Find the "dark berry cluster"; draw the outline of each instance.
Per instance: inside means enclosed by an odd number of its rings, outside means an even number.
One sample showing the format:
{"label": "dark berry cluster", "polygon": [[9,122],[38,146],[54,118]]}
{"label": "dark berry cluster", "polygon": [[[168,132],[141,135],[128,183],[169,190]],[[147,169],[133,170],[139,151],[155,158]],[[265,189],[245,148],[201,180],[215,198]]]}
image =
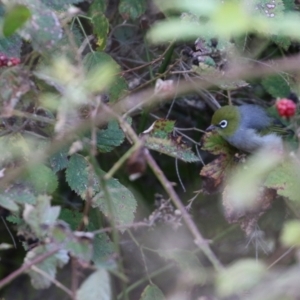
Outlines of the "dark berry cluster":
{"label": "dark berry cluster", "polygon": [[7,57],[5,54],[1,53],[0,54],[0,67],[7,67],[14,66],[20,64],[20,59],[15,57]]}
{"label": "dark berry cluster", "polygon": [[285,98],[281,98],[283,99],[278,99],[276,102],[276,107],[278,112],[281,117],[286,117],[288,118],[294,116],[296,112],[296,105],[292,100]]}

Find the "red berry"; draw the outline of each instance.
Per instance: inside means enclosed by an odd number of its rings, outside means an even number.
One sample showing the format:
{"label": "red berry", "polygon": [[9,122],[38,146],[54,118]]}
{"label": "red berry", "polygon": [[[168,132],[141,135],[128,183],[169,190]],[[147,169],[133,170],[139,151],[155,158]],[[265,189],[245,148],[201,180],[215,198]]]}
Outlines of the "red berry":
{"label": "red berry", "polygon": [[285,98],[283,98],[276,101],[276,107],[278,112],[281,117],[291,117],[295,115],[296,111],[296,105],[292,100]]}
{"label": "red berry", "polygon": [[14,66],[20,64],[20,59],[16,57],[10,57],[10,58],[5,55],[6,54],[0,53],[0,67],[7,67]]}

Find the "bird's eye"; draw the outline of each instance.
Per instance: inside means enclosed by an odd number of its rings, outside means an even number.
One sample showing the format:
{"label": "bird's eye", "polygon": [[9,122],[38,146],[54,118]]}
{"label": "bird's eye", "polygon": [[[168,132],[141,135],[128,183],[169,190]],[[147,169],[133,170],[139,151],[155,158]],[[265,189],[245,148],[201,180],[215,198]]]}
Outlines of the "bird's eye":
{"label": "bird's eye", "polygon": [[222,128],[226,128],[228,123],[226,120],[222,120],[219,124],[220,127]]}

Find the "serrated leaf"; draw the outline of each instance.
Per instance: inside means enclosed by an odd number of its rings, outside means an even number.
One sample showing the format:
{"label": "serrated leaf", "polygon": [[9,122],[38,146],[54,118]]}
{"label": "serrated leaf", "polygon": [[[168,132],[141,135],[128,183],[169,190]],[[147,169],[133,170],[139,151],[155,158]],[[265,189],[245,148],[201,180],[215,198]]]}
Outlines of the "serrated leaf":
{"label": "serrated leaf", "polygon": [[68,164],[69,160],[68,159],[68,148],[66,147],[64,147],[54,154],[49,158],[50,165],[52,169],[55,173],[61,170],[66,168]]}
{"label": "serrated leaf", "polygon": [[99,11],[103,13],[106,11],[107,5],[107,0],[94,0],[91,5],[89,9],[89,15],[91,15],[95,12],[98,12]]}
{"label": "serrated leaf", "polygon": [[144,0],[121,0],[119,6],[119,12],[125,20],[130,19],[134,20],[136,19],[144,13],[146,9],[146,1]]}
{"label": "serrated leaf", "polygon": [[66,209],[67,208],[63,208],[60,213],[59,218],[61,220],[62,220],[68,224],[72,230],[76,230],[78,227],[82,219],[82,213],[79,213],[78,211]]}
{"label": "serrated leaf", "polygon": [[73,190],[84,199],[85,199],[88,187],[89,188],[93,195],[100,190],[100,187],[98,179],[93,172],[91,172],[88,161],[81,155],[77,154],[73,154],[70,159],[68,166],[66,170],[66,179],[71,189]]}
{"label": "serrated leaf", "polygon": [[[25,208],[23,214],[24,221],[29,225],[35,234],[39,237],[43,237],[47,232],[47,227],[54,225],[60,213],[60,206],[51,206],[50,204],[51,198],[45,195],[43,196],[38,196],[36,200],[37,204],[34,206],[25,203]],[[43,226],[46,225],[46,229],[45,226]]]}
{"label": "serrated leaf", "polygon": [[[111,268],[115,268],[116,266],[115,257],[114,252],[115,254],[115,249],[114,245],[109,237],[106,233],[101,233],[95,235],[93,243],[93,255],[92,260],[96,267]],[[99,220],[99,216],[100,212],[96,209],[92,209],[89,215],[89,223],[87,227],[88,231],[92,231],[99,230],[101,227]]]}
{"label": "serrated leaf", "polygon": [[[100,209],[104,215],[110,218],[112,217],[110,211],[110,207],[111,205],[114,221],[115,219],[116,224],[121,225],[131,224],[134,219],[134,213],[136,209],[137,204],[135,199],[132,193],[117,180],[112,178],[107,181],[106,182],[109,195],[109,199],[107,199],[105,195],[102,191],[95,195],[92,200],[92,206]],[[110,203],[107,202],[110,201]]]}
{"label": "serrated leaf", "polygon": [[84,0],[50,0],[41,0],[42,3],[51,8],[57,10],[63,10],[67,9],[69,5],[73,4],[77,4],[84,1]]}
{"label": "serrated leaf", "polygon": [[[65,250],[61,250],[52,256],[47,258],[41,262],[35,265],[39,269],[48,274],[49,278],[55,279],[56,271],[59,266],[61,268],[68,262],[69,258]],[[39,273],[35,272],[33,269],[29,268],[25,272],[30,276],[33,287],[37,289],[43,289],[47,288],[51,285],[52,281]],[[29,263],[37,257],[49,252],[52,250],[52,245],[45,246],[41,245],[34,248],[27,253],[24,259],[24,263],[25,265]]]}
{"label": "serrated leaf", "polygon": [[173,133],[175,121],[161,119],[154,122],[149,129],[146,130],[141,134],[145,141],[145,146],[150,149],[177,158],[186,162],[196,162],[200,160],[183,141],[181,136],[177,136]]}
{"label": "serrated leaf", "polygon": [[114,246],[107,234],[103,233],[95,235],[93,245],[93,255],[92,260],[96,267],[112,268],[116,267],[116,263],[114,259]]}
{"label": "serrated leaf", "polygon": [[164,300],[166,299],[163,294],[161,290],[155,285],[148,285],[144,290],[141,295],[140,300]]}
{"label": "serrated leaf", "polygon": [[117,121],[110,121],[108,124],[108,128],[103,130],[98,130],[97,135],[97,146],[100,152],[110,152],[116,147],[122,144],[124,140],[125,136],[123,131],[121,130]]}
{"label": "serrated leaf", "polygon": [[109,22],[105,15],[103,11],[96,9],[95,8],[92,4],[89,10],[89,14],[91,18],[91,22],[93,27],[93,33],[96,35],[97,39],[96,43],[98,47],[97,46],[97,50],[104,50],[106,46],[107,32],[108,34],[109,28]]}
{"label": "serrated leaf", "polygon": [[97,41],[96,43],[98,47],[97,49],[100,50],[104,50],[106,46],[107,32],[108,34],[109,26],[109,22],[105,15],[106,6],[106,1],[104,0],[95,0],[91,5],[88,12],[89,16],[93,19],[91,21],[93,25],[93,31],[94,33],[97,37]]}
{"label": "serrated leaf", "polygon": [[26,175],[26,179],[25,180],[31,184],[36,192],[41,194],[42,193],[46,193],[50,194],[54,192],[57,188],[58,184],[58,180],[56,174],[48,167],[44,165],[39,165],[33,167],[29,169]]}
{"label": "serrated leaf", "polygon": [[286,159],[282,164],[277,167],[270,173],[263,185],[269,188],[277,190],[277,194],[287,198],[293,201],[300,201],[300,184],[299,186],[300,178],[300,172],[299,174],[300,165],[296,159]]}
{"label": "serrated leaf", "polygon": [[24,221],[18,216],[14,215],[10,215],[6,217],[6,220],[14,224],[18,225],[22,223]]}
{"label": "serrated leaf", "polygon": [[100,269],[90,275],[82,284],[77,292],[77,296],[76,299],[79,300],[111,300],[112,298],[111,290],[110,281],[109,275],[106,270],[102,269]]}
{"label": "serrated leaf", "polygon": [[5,37],[8,37],[15,33],[20,27],[22,27],[31,16],[30,10],[25,6],[23,5],[17,4],[10,8],[6,14],[5,14],[3,22],[3,26],[2,30]]}
{"label": "serrated leaf", "polygon": [[277,75],[273,75],[268,77],[267,77],[262,80],[262,84],[263,86],[269,94],[276,98],[279,97],[281,98],[286,97],[290,94],[290,87],[287,78],[284,76]]}
{"label": "serrated leaf", "polygon": [[[106,199],[104,192],[100,190],[100,185],[99,180],[95,173],[89,168],[89,163],[82,155],[74,154],[71,158],[66,173],[66,179],[72,189],[84,199],[86,196],[87,188],[90,187],[90,192],[94,196],[92,200],[92,207],[98,207],[107,217],[111,217],[109,206],[107,201],[112,201],[110,204],[113,211],[113,216],[117,224],[122,225],[132,223],[136,206],[136,201],[132,193],[127,188],[120,184],[118,180],[112,178],[106,182],[109,195],[110,195],[110,199]],[[106,174],[102,171],[104,176]]]}
{"label": "serrated leaf", "polygon": [[62,29],[60,25],[60,21],[55,13],[45,5],[40,2],[38,6],[35,1],[30,0],[26,0],[24,4],[28,6],[32,14],[32,17],[29,22],[27,22],[20,33],[24,39],[31,40],[32,45],[36,51],[42,51],[46,49],[51,49],[62,37]]}
{"label": "serrated leaf", "polygon": [[5,198],[20,204],[26,204],[24,203],[31,204],[35,204],[36,202],[36,198],[31,189],[27,186],[21,183],[15,183],[0,194],[0,198],[4,199]]}

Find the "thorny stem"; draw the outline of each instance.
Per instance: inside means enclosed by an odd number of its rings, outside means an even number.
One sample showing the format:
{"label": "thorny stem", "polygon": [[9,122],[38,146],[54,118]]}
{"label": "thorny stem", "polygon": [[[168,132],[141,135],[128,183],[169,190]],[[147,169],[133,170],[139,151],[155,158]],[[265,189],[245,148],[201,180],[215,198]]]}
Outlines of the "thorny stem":
{"label": "thorny stem", "polygon": [[162,185],[163,186],[176,207],[179,209],[186,224],[195,239],[195,243],[204,253],[210,261],[216,270],[217,271],[221,271],[223,268],[223,266],[210,248],[206,240],[202,236],[189,214],[176,193],[171,183],[167,179],[164,174],[159,167],[156,162],[150,154],[146,148],[145,153],[146,159],[150,167],[155,174]]}
{"label": "thorny stem", "polygon": [[[147,149],[145,149],[145,154],[147,162],[150,167],[153,171],[173,202],[175,206],[179,209],[186,224],[189,229],[194,237],[196,245],[202,250],[217,271],[220,271],[224,268],[210,248],[206,240],[204,239],[179,198],[170,182],[167,179]],[[132,142],[137,143],[139,140],[139,138],[129,124],[125,122],[123,118],[118,115],[107,106],[103,104],[103,110],[118,120],[121,125],[125,128],[128,135],[132,141]]]}

